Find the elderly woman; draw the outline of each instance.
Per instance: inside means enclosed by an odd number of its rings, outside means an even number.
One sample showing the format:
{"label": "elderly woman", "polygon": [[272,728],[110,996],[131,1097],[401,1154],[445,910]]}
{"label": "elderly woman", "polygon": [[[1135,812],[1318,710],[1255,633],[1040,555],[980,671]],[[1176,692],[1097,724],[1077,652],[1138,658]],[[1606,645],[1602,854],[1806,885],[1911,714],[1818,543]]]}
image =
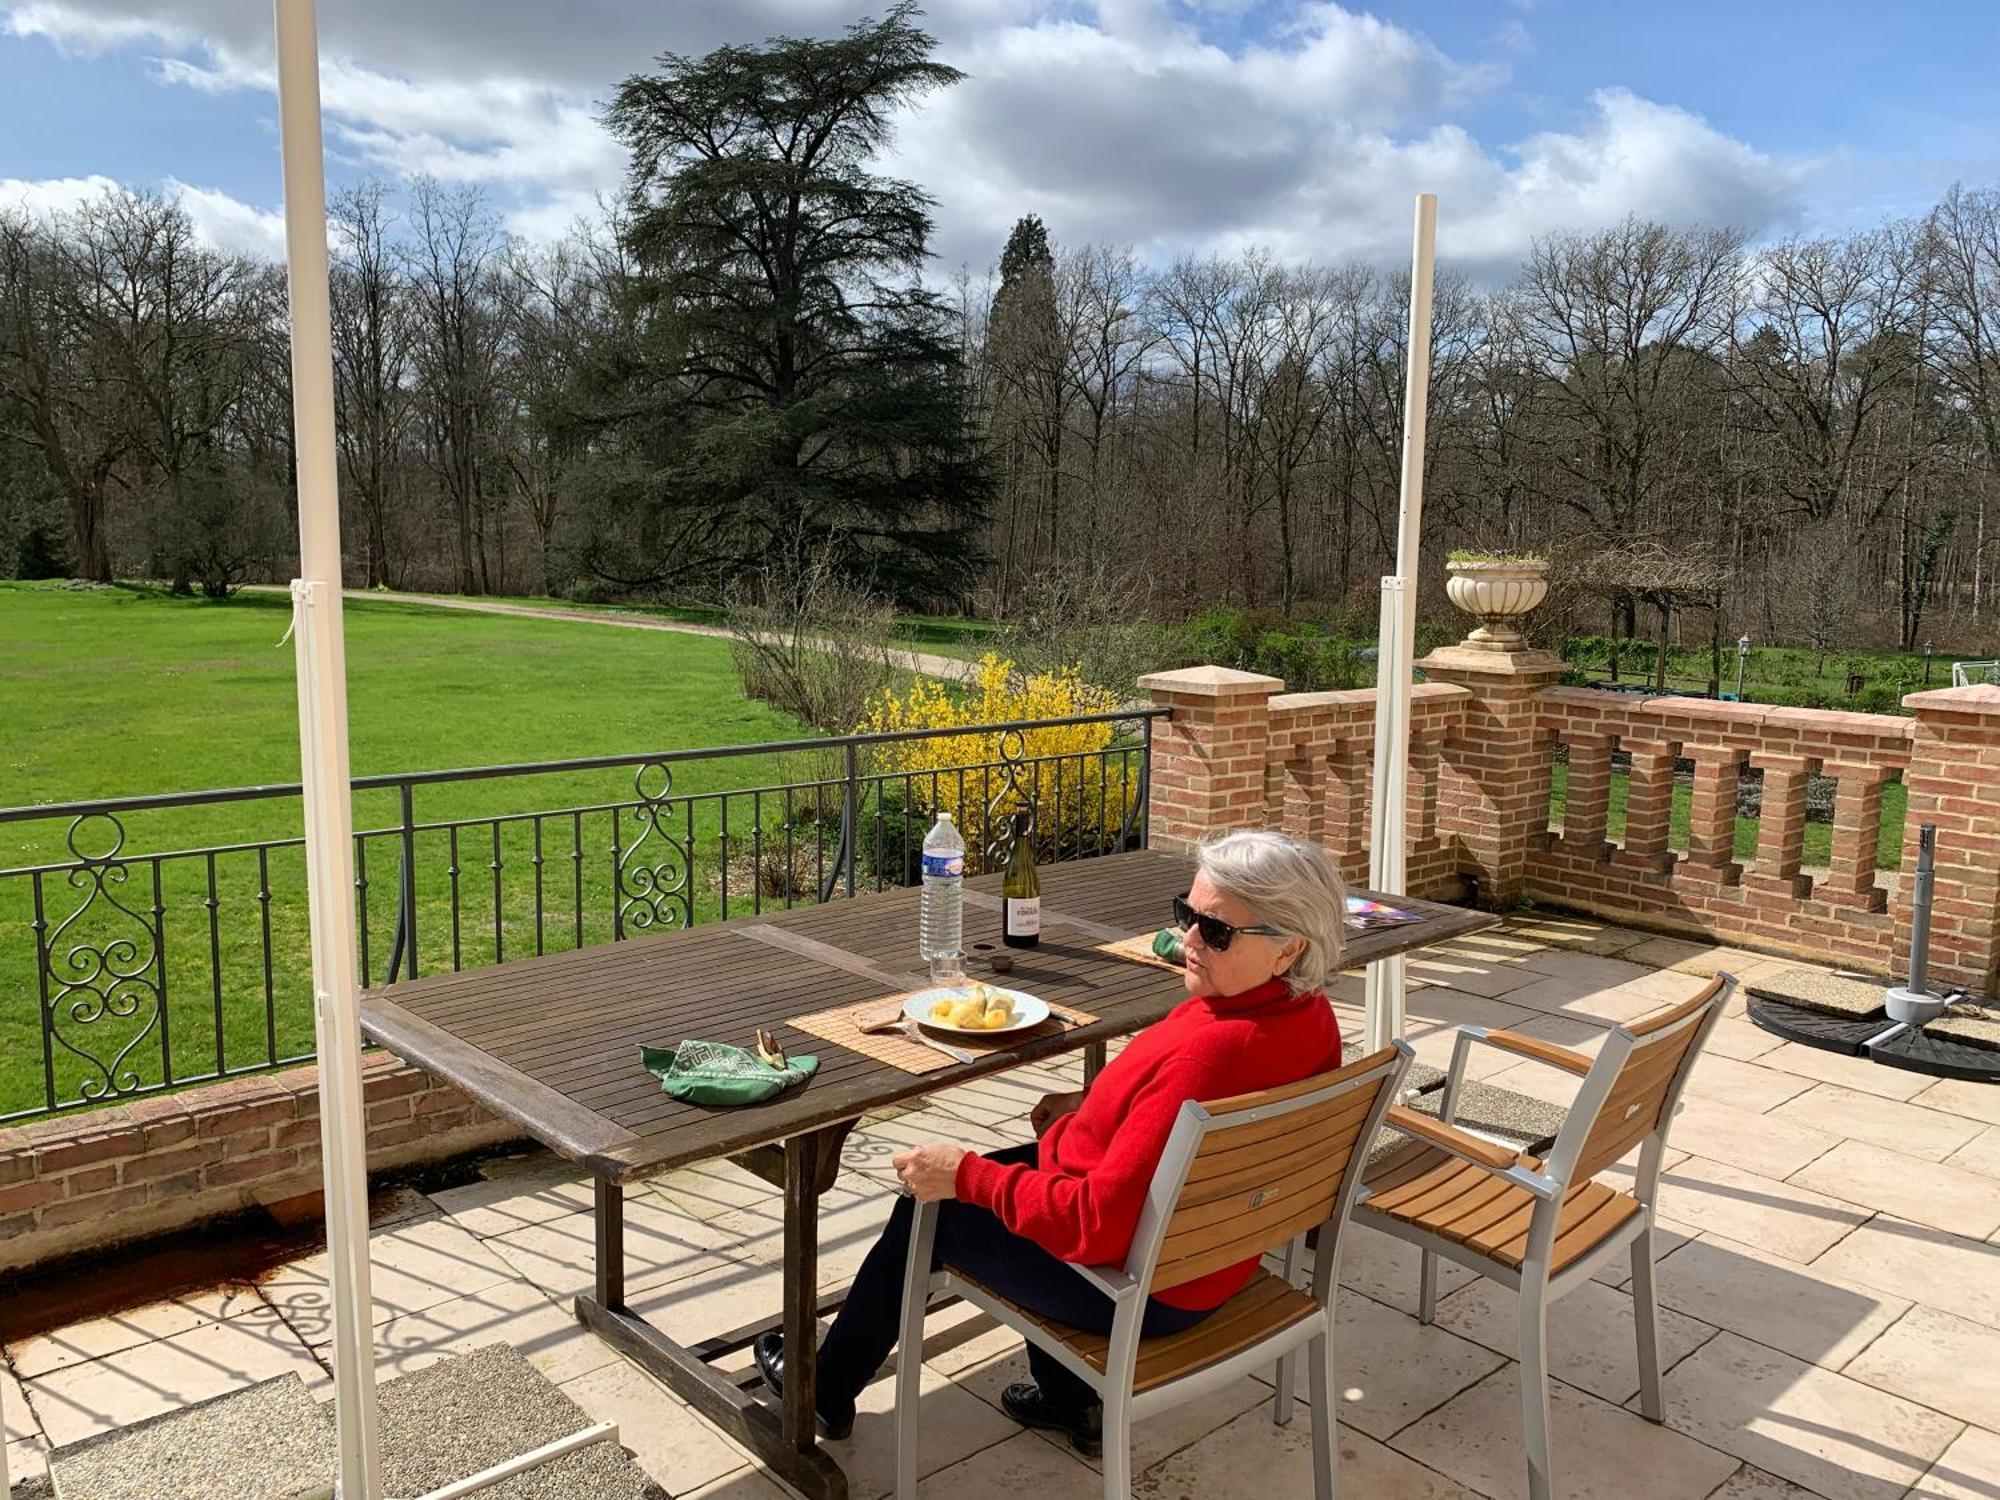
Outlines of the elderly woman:
{"label": "elderly woman", "polygon": [[[1039,1141],[983,1155],[949,1144],[923,1145],[894,1158],[896,1173],[914,1200],[945,1201],[935,1238],[938,1263],[950,1264],[1038,1315],[1082,1329],[1109,1332],[1113,1303],[1063,1265],[1119,1263],[1128,1251],[1147,1191],[1183,1103],[1278,1087],[1340,1065],[1339,1025],[1320,987],[1340,966],[1344,909],[1342,884],[1328,856],[1318,846],[1269,832],[1240,832],[1202,845],[1192,889],[1173,903],[1174,922],[1184,933],[1186,1002],[1134,1038],[1085,1090],[1046,1096],[1030,1117]],[[895,1346],[912,1211],[905,1198],[866,1259],[817,1359],[816,1405],[823,1428],[834,1438],[851,1431],[858,1397]],[[1002,1397],[1006,1411],[1025,1425],[1062,1431],[1081,1453],[1098,1453],[1101,1413],[1087,1385],[1031,1346],[1032,1382],[1010,1386]],[[1256,1267],[1254,1258],[1175,1287],[1151,1299],[1142,1329],[1147,1338],[1174,1334],[1195,1326],[1244,1286]],[[783,1388],[783,1339],[767,1332],[755,1344],[756,1363],[773,1390]]]}

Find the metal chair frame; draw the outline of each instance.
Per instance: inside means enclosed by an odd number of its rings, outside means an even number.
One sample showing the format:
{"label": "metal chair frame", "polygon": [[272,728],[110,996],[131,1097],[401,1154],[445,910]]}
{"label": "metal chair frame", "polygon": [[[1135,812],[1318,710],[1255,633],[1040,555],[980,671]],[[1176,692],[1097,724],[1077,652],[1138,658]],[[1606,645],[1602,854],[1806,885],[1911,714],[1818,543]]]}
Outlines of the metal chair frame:
{"label": "metal chair frame", "polygon": [[[1738,984],[1734,976],[1720,972],[1701,997],[1705,1003],[1668,1026],[1611,1029],[1594,1063],[1582,1055],[1543,1043],[1526,1052],[1513,1035],[1474,1025],[1459,1028],[1438,1118],[1444,1128],[1417,1137],[1526,1191],[1536,1199],[1519,1270],[1477,1250],[1359,1203],[1358,1221],[1416,1245],[1421,1253],[1419,1320],[1429,1325],[1435,1315],[1437,1258],[1442,1256],[1515,1290],[1519,1297],[1519,1351],[1530,1500],[1550,1500],[1554,1492],[1550,1469],[1547,1307],[1629,1247],[1643,1416],[1656,1424],[1664,1419],[1659,1358],[1654,1236],[1657,1193],[1667,1135],[1689,1073]],[[1551,1261],[1562,1210],[1583,1151],[1628,1060],[1691,1028],[1700,1028],[1666,1087],[1656,1127],[1643,1139],[1631,1194],[1640,1209],[1553,1275]],[[1453,1116],[1471,1048],[1479,1042],[1582,1074],[1578,1095],[1539,1170],[1520,1164],[1499,1168],[1490,1159],[1490,1143],[1456,1129]],[[1455,1132],[1469,1144],[1458,1146],[1445,1137]]]}
{"label": "metal chair frame", "polygon": [[[948,1268],[930,1271],[939,1205],[918,1207],[907,1267],[897,1382],[897,1500],[916,1500],[918,1477],[917,1423],[923,1322],[929,1303],[942,1295],[962,1298],[1043,1349],[1095,1390],[1103,1403],[1103,1491],[1108,1500],[1128,1500],[1132,1478],[1131,1431],[1134,1422],[1225,1386],[1245,1374],[1278,1360],[1278,1390],[1272,1416],[1280,1426],[1290,1419],[1292,1361],[1301,1347],[1308,1349],[1316,1500],[1334,1500],[1337,1458],[1333,1335],[1340,1232],[1358,1199],[1370,1149],[1415,1054],[1400,1039],[1367,1059],[1352,1075],[1295,1097],[1215,1113],[1198,1101],[1184,1103],[1151,1184],[1125,1264],[1068,1267],[1115,1304],[1104,1370],[1100,1372],[1009,1302]],[[1320,1222],[1311,1292],[1317,1311],[1232,1355],[1137,1394],[1134,1390],[1142,1323],[1161,1250],[1191,1169],[1210,1131],[1276,1119],[1372,1087],[1377,1099],[1354,1137],[1329,1216]],[[1276,1245],[1244,1245],[1244,1258],[1283,1248],[1286,1283],[1293,1286],[1307,1230]]]}

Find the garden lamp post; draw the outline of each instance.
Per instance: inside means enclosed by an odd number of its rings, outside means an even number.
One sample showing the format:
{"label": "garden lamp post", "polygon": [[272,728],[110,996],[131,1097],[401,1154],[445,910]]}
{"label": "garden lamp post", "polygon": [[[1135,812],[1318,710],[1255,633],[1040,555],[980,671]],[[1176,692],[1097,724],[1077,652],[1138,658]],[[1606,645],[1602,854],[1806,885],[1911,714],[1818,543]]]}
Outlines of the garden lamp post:
{"label": "garden lamp post", "polygon": [[1740,702],[1743,697],[1745,672],[1750,648],[1750,639],[1747,632],[1739,636],[1737,644],[1737,660],[1736,697]]}
{"label": "garden lamp post", "polygon": [[1931,681],[1932,663],[1934,645],[1933,640],[1927,639],[1923,645],[1924,661],[1923,682],[1927,687]]}

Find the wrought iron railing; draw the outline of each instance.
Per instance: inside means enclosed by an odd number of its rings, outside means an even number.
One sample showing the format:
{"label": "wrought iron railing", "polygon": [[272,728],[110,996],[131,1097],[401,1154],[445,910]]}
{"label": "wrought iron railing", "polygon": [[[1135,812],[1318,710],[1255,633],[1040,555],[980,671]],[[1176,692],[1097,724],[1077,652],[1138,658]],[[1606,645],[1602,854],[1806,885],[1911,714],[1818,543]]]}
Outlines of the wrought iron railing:
{"label": "wrought iron railing", "polygon": [[[1114,714],[355,778],[355,877],[360,965],[374,983],[387,983],[916,881],[928,818],[940,806],[958,813],[975,871],[1004,858],[1006,810],[1026,805],[1043,860],[1085,857],[1143,845],[1154,708]],[[310,1057],[313,1041],[302,837],[275,830],[298,820],[272,807],[300,796],[295,784],[0,809],[0,858],[26,857],[0,873],[0,1123],[291,1064]],[[632,791],[606,794],[603,776],[629,771]]]}

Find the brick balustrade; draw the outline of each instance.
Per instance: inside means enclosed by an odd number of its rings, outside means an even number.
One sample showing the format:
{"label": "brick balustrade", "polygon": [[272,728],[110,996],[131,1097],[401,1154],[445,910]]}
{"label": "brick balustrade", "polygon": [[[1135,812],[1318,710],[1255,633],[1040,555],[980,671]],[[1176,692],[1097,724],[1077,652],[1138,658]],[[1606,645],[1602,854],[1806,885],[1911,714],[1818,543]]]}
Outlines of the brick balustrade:
{"label": "brick balustrade", "polygon": [[[1908,792],[1904,869],[1913,868],[1919,824],[1939,826],[1932,948],[1932,982],[1992,990],[2000,954],[2000,688],[1985,686],[1911,694],[1912,718],[1614,694],[1557,686],[1561,663],[1543,654],[1445,649],[1420,662],[1429,680],[1412,689],[1408,891],[1506,909],[1530,900],[1642,925],[1887,971],[1908,959],[1908,913],[1877,884],[1875,863],[1886,783],[1900,776]],[[317,1071],[309,1067],[214,1084],[0,1132],[0,1273],[313,1193],[319,1185]],[[1156,703],[1172,711],[1155,729],[1148,815],[1154,845],[1186,850],[1215,830],[1273,825],[1326,844],[1352,882],[1367,878],[1375,691],[1284,694],[1280,679],[1202,666],[1140,679]],[[516,1133],[454,1089],[384,1054],[366,1060],[369,1160],[376,1171],[435,1161],[507,1141]],[[1837,782],[1827,869],[1805,870],[1806,783],[1814,772]],[[1762,811],[1754,855],[1740,860],[1735,847],[1738,778],[1746,767],[1763,773]],[[1687,850],[1669,847],[1677,762],[1695,765]],[[1612,841],[1613,752],[1629,756],[1622,838]],[[1551,777],[1558,745],[1567,759],[1564,813],[1551,824]]]}
{"label": "brick balustrade", "polygon": [[[2000,687],[1980,686],[1911,694],[1904,717],[1611,693],[1559,686],[1560,662],[1541,652],[1500,653],[1451,647],[1419,662],[1429,680],[1413,689],[1408,891],[1506,909],[1530,900],[1653,928],[1900,973],[1909,951],[1908,911],[1877,883],[1875,863],[1886,783],[1900,777],[1909,794],[1903,869],[1914,868],[1918,825],[1939,826],[1931,982],[1992,991],[2000,961]],[[1174,715],[1156,728],[1150,830],[1159,847],[1188,849],[1213,830],[1273,825],[1325,843],[1351,881],[1367,876],[1374,690],[1286,695],[1279,679],[1205,667],[1146,676],[1139,684]],[[1816,774],[1836,782],[1827,868],[1804,868],[1808,779]],[[1737,785],[1746,770],[1762,773],[1762,802],[1754,853],[1737,852]],[[1677,764],[1694,765],[1686,850],[1669,847]],[[1622,838],[1611,840],[1615,752],[1628,756]],[[1551,823],[1551,778],[1559,745],[1567,762],[1562,816]]]}
{"label": "brick balustrade", "polygon": [[[212,1084],[0,1131],[0,1272],[175,1230],[313,1193],[321,1187],[317,1069],[306,1067]],[[438,1161],[514,1139],[519,1131],[486,1112],[461,1092],[384,1053],[369,1053],[364,1064],[370,1168],[384,1170]]]}

